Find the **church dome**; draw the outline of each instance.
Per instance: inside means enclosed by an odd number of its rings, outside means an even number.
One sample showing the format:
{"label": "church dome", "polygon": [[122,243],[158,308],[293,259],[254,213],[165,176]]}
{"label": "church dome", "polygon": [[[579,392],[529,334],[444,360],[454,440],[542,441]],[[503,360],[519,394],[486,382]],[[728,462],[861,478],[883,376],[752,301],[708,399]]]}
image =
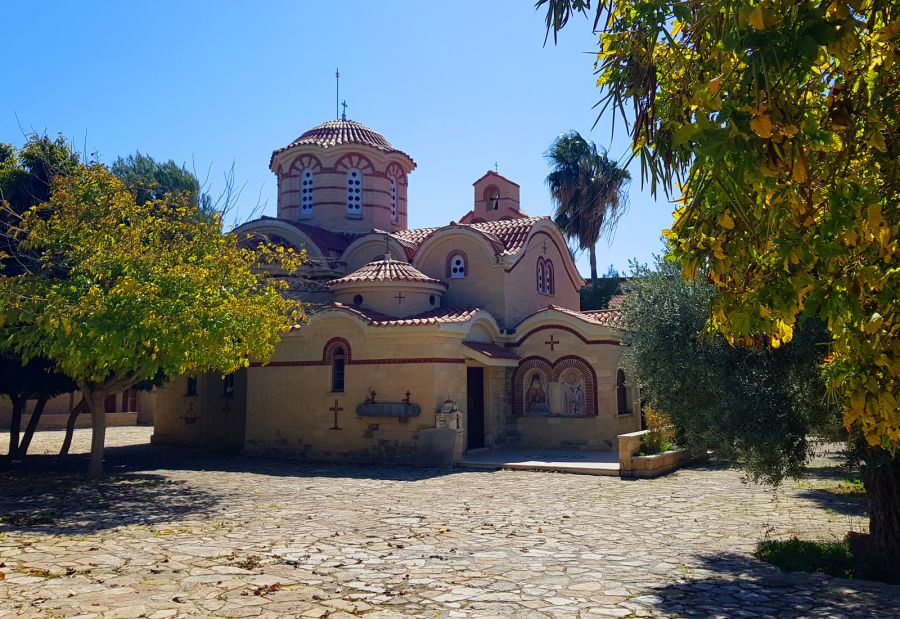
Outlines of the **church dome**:
{"label": "church dome", "polygon": [[393,260],[388,253],[384,259],[368,263],[347,276],[328,282],[329,287],[334,295],[334,300],[339,303],[361,309],[375,311],[385,315],[400,318],[438,309],[443,295],[448,286],[445,282],[428,276],[405,261]]}
{"label": "church dome", "polygon": [[280,149],[275,153],[300,145],[313,145],[323,148],[346,144],[364,145],[386,152],[393,152],[397,151],[383,135],[360,123],[343,118],[339,120],[334,120],[323,123],[307,131],[284,148]]}
{"label": "church dome", "polygon": [[392,259],[389,253],[385,259],[368,263],[356,271],[344,277],[328,282],[329,286],[339,286],[349,284],[392,282],[401,283],[416,283],[447,287],[446,283],[438,279],[432,278],[418,270],[409,263]]}

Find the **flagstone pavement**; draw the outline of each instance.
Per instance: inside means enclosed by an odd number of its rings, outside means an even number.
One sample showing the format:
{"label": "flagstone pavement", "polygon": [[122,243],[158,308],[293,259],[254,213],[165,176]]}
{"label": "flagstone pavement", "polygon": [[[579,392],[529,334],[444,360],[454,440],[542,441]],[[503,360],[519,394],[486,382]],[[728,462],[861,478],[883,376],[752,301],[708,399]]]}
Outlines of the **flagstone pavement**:
{"label": "flagstone pavement", "polygon": [[[860,505],[821,491],[820,482],[791,483],[777,492],[742,482],[738,472],[709,466],[689,468],[659,480],[622,481],[616,478],[529,472],[433,471],[399,467],[314,465],[232,456],[211,456],[190,450],[148,446],[150,428],[110,428],[107,464],[112,474],[102,482],[90,482],[75,474],[87,465],[82,455],[60,468],[52,456],[38,456],[30,469],[0,470],[0,617],[288,617],[351,619],[490,617],[531,618],[670,617],[900,617],[900,587],[804,574],[784,574],[752,558],[756,541],[768,537],[839,538],[848,530],[866,530]],[[61,433],[44,431],[35,437],[34,452],[51,454],[59,447]],[[90,431],[78,431],[73,452],[86,450]]]}

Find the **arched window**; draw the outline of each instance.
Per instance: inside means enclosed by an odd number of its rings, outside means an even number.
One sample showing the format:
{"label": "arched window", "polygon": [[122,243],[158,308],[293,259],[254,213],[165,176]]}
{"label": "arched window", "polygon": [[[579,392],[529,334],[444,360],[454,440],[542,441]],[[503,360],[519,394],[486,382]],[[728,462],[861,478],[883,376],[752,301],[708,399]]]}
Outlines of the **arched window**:
{"label": "arched window", "polygon": [[338,347],[333,350],[331,363],[332,369],[332,392],[344,392],[345,372],[345,352],[343,347]]}
{"label": "arched window", "polygon": [[313,215],[313,170],[308,168],[301,171],[300,176],[300,219],[311,219]]}
{"label": "arched window", "polygon": [[451,279],[458,279],[465,278],[467,273],[467,265],[466,256],[459,252],[458,252],[451,255],[448,261],[448,274]]}
{"label": "arched window", "polygon": [[631,413],[628,409],[626,383],[624,370],[618,369],[617,373],[616,384],[617,406],[617,411],[619,415],[625,415]]}
{"label": "arched window", "polygon": [[347,171],[347,208],[346,217],[350,219],[362,219],[362,172],[357,168],[352,168]]}
{"label": "arched window", "polygon": [[499,210],[500,198],[499,189],[495,186],[491,185],[485,189],[483,195],[486,211],[494,211]]}
{"label": "arched window", "polygon": [[397,181],[396,177],[390,177],[391,203],[391,223],[398,223],[399,219],[398,209],[397,204]]}
{"label": "arched window", "polygon": [[552,262],[547,260],[544,267],[544,285],[545,293],[551,295],[555,294],[554,270]]}
{"label": "arched window", "polygon": [[542,294],[545,293],[545,262],[543,258],[538,258],[536,269],[536,274],[537,282],[536,280],[537,291]]}

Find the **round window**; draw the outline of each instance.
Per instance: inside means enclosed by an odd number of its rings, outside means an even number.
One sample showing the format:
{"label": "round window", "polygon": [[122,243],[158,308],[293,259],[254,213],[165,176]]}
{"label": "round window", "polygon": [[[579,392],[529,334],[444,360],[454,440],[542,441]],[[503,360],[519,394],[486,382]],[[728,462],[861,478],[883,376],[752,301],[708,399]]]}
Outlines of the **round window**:
{"label": "round window", "polygon": [[353,304],[356,306],[361,306],[363,303],[364,299],[362,295],[358,294],[354,296],[353,300]]}

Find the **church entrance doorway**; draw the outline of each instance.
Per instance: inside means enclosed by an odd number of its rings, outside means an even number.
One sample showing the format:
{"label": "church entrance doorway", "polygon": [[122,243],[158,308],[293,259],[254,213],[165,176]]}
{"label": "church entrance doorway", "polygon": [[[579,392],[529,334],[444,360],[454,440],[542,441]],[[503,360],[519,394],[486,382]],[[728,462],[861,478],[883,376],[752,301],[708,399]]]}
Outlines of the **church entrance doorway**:
{"label": "church entrance doorway", "polygon": [[485,422],[484,407],[484,369],[480,367],[468,367],[467,372],[467,415],[466,419],[467,441],[467,450],[476,449],[484,447]]}

